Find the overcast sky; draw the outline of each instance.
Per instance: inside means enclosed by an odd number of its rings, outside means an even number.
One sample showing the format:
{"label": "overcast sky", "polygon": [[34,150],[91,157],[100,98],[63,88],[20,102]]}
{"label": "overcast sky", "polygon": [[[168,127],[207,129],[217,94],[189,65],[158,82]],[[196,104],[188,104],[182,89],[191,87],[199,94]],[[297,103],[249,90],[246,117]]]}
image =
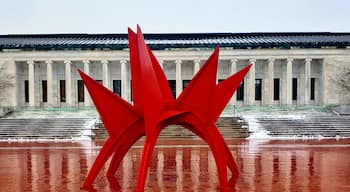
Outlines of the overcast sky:
{"label": "overcast sky", "polygon": [[145,33],[216,32],[305,32],[350,32],[350,0],[233,0],[122,0],[6,0],[0,0],[0,34],[57,33],[126,33],[128,25],[135,29],[135,24],[140,24]]}

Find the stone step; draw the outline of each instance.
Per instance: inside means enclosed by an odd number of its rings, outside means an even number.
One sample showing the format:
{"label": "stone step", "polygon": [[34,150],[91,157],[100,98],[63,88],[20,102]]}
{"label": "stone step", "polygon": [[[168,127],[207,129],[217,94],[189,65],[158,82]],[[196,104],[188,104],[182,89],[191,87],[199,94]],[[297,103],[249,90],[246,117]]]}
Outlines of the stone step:
{"label": "stone step", "polygon": [[[220,117],[216,124],[220,132],[223,136],[225,138],[245,138],[249,136],[249,133],[247,127],[243,127],[247,125],[245,121],[237,117]],[[199,137],[190,131],[180,126],[176,125],[170,125],[163,130],[160,135],[160,138],[194,138]],[[95,135],[94,137],[97,138],[106,138],[108,135],[103,127],[103,125],[99,125],[100,129],[93,130]]]}
{"label": "stone step", "polygon": [[322,130],[331,129],[329,130],[336,129],[347,129],[350,127],[346,126],[315,126],[311,127],[303,126],[287,126],[271,127],[271,125],[268,129],[266,126],[266,129],[276,130],[285,129],[291,129],[291,128],[295,130],[304,130],[306,129],[315,130],[319,129]]}
{"label": "stone step", "polygon": [[18,138],[25,139],[33,139],[37,138],[44,139],[69,139],[73,137],[79,137],[84,130],[84,127],[87,121],[92,119],[80,118],[51,118],[49,119],[0,119],[0,139],[14,139]]}
{"label": "stone step", "polygon": [[297,136],[316,136],[320,135],[324,137],[334,137],[339,136],[346,137],[350,136],[350,117],[342,117],[330,115],[322,115],[320,116],[310,116],[306,118],[298,119],[293,118],[283,117],[264,116],[256,118],[258,123],[261,127],[267,131],[270,136],[284,136],[288,137]]}

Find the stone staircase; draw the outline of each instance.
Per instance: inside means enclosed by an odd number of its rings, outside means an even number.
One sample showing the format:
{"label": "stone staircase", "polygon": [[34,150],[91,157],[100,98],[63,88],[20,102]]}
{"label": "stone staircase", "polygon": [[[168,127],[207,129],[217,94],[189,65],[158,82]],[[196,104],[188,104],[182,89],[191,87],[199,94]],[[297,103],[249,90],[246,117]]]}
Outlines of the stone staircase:
{"label": "stone staircase", "polygon": [[[0,119],[0,140],[15,139],[67,139],[78,138],[85,135],[83,134],[84,128],[86,122],[92,119],[80,118],[37,118],[25,119],[13,118],[11,119]],[[84,136],[91,136],[91,134]]]}
{"label": "stone staircase", "polygon": [[[239,117],[220,117],[217,122],[216,124],[220,132],[223,136],[223,137],[227,139],[232,138],[245,138],[249,136],[248,127],[247,128],[247,123]],[[194,135],[192,132],[177,125],[172,125],[170,126],[169,126],[161,132],[160,137],[160,138],[167,139],[179,139],[194,138],[198,138],[198,136]],[[93,130],[94,136],[94,138],[98,139],[102,139],[107,137],[108,136],[102,124],[103,123],[98,123],[96,127],[97,128]]]}
{"label": "stone staircase", "polygon": [[267,131],[269,136],[276,137],[320,137],[318,136],[327,137],[350,137],[350,116],[338,116],[329,114],[331,115],[308,115],[302,118],[298,118],[285,116],[279,116],[275,117],[271,115],[264,116],[260,116],[256,117],[257,122],[259,126]]}
{"label": "stone staircase", "polygon": [[[23,118],[0,118],[0,140],[17,139],[72,139],[84,136],[99,139],[105,139],[107,135],[102,123],[97,123],[92,130],[84,128],[86,123],[92,118],[33,118],[29,119]],[[259,115],[255,117],[256,121],[260,128],[266,130],[269,136],[276,137],[341,137],[350,137],[350,116],[339,116],[331,115],[306,115],[302,117],[298,117],[285,115]],[[249,136],[248,126],[247,122],[238,117],[220,117],[216,124],[224,138],[245,138]],[[160,137],[166,139],[190,139],[199,137],[188,130],[176,125],[171,125],[162,131]]]}

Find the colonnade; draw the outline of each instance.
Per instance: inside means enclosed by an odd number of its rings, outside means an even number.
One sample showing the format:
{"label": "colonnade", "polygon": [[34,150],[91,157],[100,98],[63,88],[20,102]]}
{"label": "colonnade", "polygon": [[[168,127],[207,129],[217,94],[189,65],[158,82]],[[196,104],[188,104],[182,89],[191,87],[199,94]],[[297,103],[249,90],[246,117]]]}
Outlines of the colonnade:
{"label": "colonnade", "polygon": [[[265,72],[262,91],[262,105],[274,105],[274,67],[276,59],[274,58],[266,58],[267,62],[266,66],[264,68]],[[291,105],[292,103],[292,89],[293,67],[294,58],[285,58],[286,63],[282,71],[281,97],[280,104]],[[243,105],[256,105],[255,91],[256,81],[255,77],[256,71],[255,67],[257,60],[253,58],[251,59],[247,59],[246,65],[253,64],[245,79],[245,89]],[[121,97],[131,102],[130,69],[128,60],[117,60],[120,64]],[[72,96],[74,91],[72,84],[72,60],[63,60],[65,75],[66,106],[70,107],[74,107],[75,103]],[[302,82],[305,89],[303,92],[303,104],[310,104],[311,74],[311,58],[304,58],[304,66],[301,84]],[[35,101],[35,76],[35,68],[37,61],[27,60],[28,68],[29,100],[28,107],[35,107],[38,101]],[[53,60],[46,60],[47,94],[47,106],[55,106],[53,98],[55,97],[53,94]],[[176,96],[179,96],[183,89],[183,80],[182,72],[183,60],[172,60],[175,66]],[[105,60],[100,60],[101,66],[103,85],[111,90],[113,85],[110,82],[112,78],[110,73],[111,61]],[[238,68],[237,64],[239,60],[235,58],[229,60],[229,74],[234,74],[243,67]],[[193,68],[193,75],[198,72],[203,61],[196,59],[191,60]],[[91,70],[91,60],[82,60],[80,61],[83,65],[83,69],[85,73],[90,74]],[[84,106],[91,106],[91,101],[85,87],[84,102]],[[233,96],[231,100],[232,105],[238,103],[236,96]],[[164,60],[160,60],[161,67],[163,67]]]}

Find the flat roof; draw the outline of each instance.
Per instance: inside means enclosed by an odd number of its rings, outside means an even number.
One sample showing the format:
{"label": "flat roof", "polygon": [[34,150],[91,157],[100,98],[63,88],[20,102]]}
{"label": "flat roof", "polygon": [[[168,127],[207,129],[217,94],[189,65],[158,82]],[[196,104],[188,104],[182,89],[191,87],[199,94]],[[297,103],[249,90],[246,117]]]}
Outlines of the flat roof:
{"label": "flat roof", "polygon": [[[281,33],[271,32],[263,33],[171,33],[149,34],[144,34],[146,42],[152,49],[161,50],[175,48],[212,48],[218,45],[222,47],[230,47],[238,49],[257,48],[289,48],[293,47],[306,48],[314,48],[331,47],[344,48],[350,46],[350,33],[313,32],[285,32]],[[84,49],[103,49],[120,50],[128,48],[127,34],[18,34],[16,35],[0,35],[0,49],[47,50]]]}

